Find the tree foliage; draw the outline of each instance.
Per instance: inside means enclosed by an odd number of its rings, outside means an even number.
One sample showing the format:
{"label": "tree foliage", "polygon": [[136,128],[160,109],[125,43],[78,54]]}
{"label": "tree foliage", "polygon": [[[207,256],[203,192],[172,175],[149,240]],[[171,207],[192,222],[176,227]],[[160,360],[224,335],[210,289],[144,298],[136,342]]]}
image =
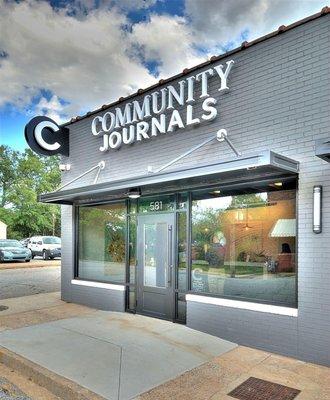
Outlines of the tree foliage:
{"label": "tree foliage", "polygon": [[35,154],[29,148],[22,153],[13,150],[6,146],[0,146],[0,219],[8,225],[8,237],[19,239],[36,235],[60,235],[60,208],[56,205],[49,205],[38,202],[38,195],[55,190],[60,184],[60,172],[58,167],[59,161],[59,157],[42,157]]}

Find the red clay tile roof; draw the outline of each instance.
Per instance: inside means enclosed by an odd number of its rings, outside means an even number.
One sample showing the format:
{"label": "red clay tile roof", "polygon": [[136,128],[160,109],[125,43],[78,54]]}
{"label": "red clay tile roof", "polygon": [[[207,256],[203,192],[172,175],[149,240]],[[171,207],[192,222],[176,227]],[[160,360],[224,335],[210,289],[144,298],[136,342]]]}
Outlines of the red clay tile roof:
{"label": "red clay tile roof", "polygon": [[166,83],[168,83],[195,70],[213,63],[249,47],[264,41],[282,33],[292,29],[330,13],[330,7],[324,6],[320,12],[295,22],[287,26],[281,25],[277,30],[256,39],[250,42],[244,41],[241,46],[217,56],[213,56],[207,61],[190,68],[185,68],[182,73],[180,73],[166,79],[161,79],[155,84],[144,89],[140,88],[134,93],[125,97],[120,97],[118,100],[111,103],[102,105],[101,107],[95,110],[87,112],[84,116],[78,116],[63,124],[63,126],[69,125],[77,121],[81,120],[106,109],[119,104],[120,103],[136,96],[154,89]]}

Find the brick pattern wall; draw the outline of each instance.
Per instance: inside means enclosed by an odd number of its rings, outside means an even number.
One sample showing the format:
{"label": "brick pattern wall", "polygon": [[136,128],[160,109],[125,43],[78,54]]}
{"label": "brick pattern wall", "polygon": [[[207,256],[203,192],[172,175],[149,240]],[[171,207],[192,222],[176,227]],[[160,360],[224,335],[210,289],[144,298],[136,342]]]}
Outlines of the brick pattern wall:
{"label": "brick pattern wall", "polygon": [[[315,139],[330,138],[330,54],[329,50],[330,28],[330,15],[326,15],[233,55],[235,64],[230,73],[229,92],[225,94],[218,92],[218,80],[211,78],[209,94],[217,99],[219,114],[216,120],[191,128],[174,132],[103,154],[97,150],[102,144],[101,139],[92,136],[90,128],[91,118],[80,121],[70,126],[70,157],[67,161],[72,165],[72,170],[62,176],[64,183],[105,159],[107,168],[101,172],[99,182],[110,182],[115,179],[145,174],[149,165],[160,166],[212,135],[220,128],[226,128],[232,141],[244,154],[269,149],[300,161],[300,171],[298,201],[298,291],[299,310],[298,318],[288,317],[192,303],[188,304],[188,326],[244,344],[325,364],[330,364],[330,199],[330,165],[314,156]],[[63,299],[73,298],[74,292],[68,281],[72,274],[71,217],[67,207],[63,207],[63,276],[62,281]],[[172,167],[202,164],[235,157],[225,143],[211,143]],[[322,184],[324,189],[323,214],[323,232],[319,236],[312,233],[312,193],[314,184]],[[93,173],[71,186],[91,185],[94,178]],[[80,300],[94,302],[95,293],[89,297],[81,293]],[[202,101],[198,100],[193,105],[197,111]]]}

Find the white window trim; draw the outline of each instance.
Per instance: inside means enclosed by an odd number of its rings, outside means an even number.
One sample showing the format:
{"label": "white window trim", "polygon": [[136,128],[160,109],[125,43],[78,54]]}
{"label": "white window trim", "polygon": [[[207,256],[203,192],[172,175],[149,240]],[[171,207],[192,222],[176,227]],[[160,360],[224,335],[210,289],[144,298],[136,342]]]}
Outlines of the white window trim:
{"label": "white window trim", "polygon": [[190,301],[194,302],[214,305],[226,307],[231,308],[235,308],[253,311],[282,315],[293,317],[298,317],[298,309],[265,304],[256,303],[220,298],[190,294],[186,294],[186,301]]}
{"label": "white window trim", "polygon": [[91,281],[87,281],[83,280],[73,279],[72,281],[71,279],[71,284],[76,285],[91,287],[98,288],[113,290],[121,291],[125,291],[125,286],[123,285],[117,285],[108,283],[104,283]]}

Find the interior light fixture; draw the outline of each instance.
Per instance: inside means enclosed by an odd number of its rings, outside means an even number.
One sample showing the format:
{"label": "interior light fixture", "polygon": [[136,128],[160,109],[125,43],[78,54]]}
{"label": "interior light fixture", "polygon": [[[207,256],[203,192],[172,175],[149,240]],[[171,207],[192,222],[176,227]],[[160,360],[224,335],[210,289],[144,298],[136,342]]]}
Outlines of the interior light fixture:
{"label": "interior light fixture", "polygon": [[215,190],[211,193],[215,194],[219,194],[222,192],[219,190]]}
{"label": "interior light fixture", "polygon": [[281,182],[276,182],[273,184],[277,187],[282,187],[283,185],[283,183]]}
{"label": "interior light fixture", "polygon": [[128,192],[128,197],[132,199],[136,199],[140,197],[141,195],[141,190],[138,188],[134,188],[136,189],[130,189]]}

